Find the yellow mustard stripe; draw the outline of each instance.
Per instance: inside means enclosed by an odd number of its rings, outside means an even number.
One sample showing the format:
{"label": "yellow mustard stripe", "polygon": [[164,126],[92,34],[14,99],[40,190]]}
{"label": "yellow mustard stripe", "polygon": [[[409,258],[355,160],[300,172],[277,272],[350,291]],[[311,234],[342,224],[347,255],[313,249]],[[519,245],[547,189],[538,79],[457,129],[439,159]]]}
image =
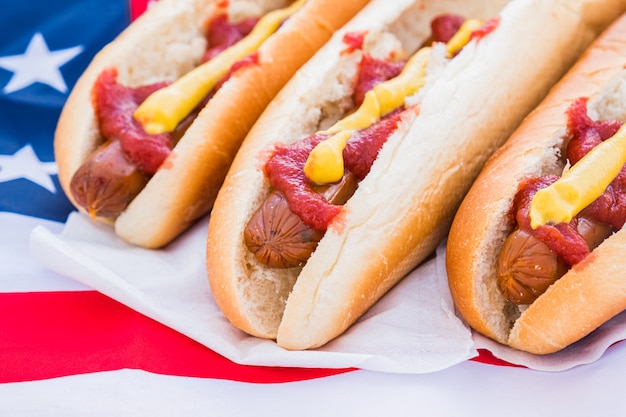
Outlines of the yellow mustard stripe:
{"label": "yellow mustard stripe", "polygon": [[135,119],[141,124],[147,133],[154,134],[173,131],[180,122],[199,104],[215,85],[229,70],[235,62],[254,52],[261,46],[263,42],[273,34],[284,20],[297,12],[306,0],[297,0],[288,7],[272,11],[263,16],[247,36],[212,59],[192,70],[168,86],[153,93],[138,107],[134,114]]}
{"label": "yellow mustard stripe", "polygon": [[446,47],[449,56],[452,56],[463,48],[469,41],[472,33],[483,25],[483,21],[476,19],[466,19],[463,23],[459,29],[451,39],[447,42]]}
{"label": "yellow mustard stripe", "polygon": [[355,131],[366,128],[374,124],[384,115],[403,105],[405,98],[416,93],[425,84],[425,71],[430,55],[431,48],[422,48],[410,58],[400,74],[394,78],[379,84],[365,94],[364,100],[360,107],[353,113],[337,122],[323,133],[330,133],[334,135],[320,143],[313,149],[304,166],[304,173],[310,180],[317,184],[326,184],[339,181],[344,174],[344,165],[342,153],[349,139]]}
{"label": "yellow mustard stripe", "polygon": [[[354,131],[366,128],[377,122],[380,118],[403,105],[406,98],[418,92],[425,83],[425,72],[432,48],[424,47],[412,56],[401,73],[396,77],[375,86],[373,90],[366,94],[363,103],[356,112],[339,121],[323,133],[335,134],[319,144],[313,149],[304,166],[304,173],[311,181],[317,184],[326,184],[335,182],[340,180],[344,172],[344,164],[342,154],[349,139]],[[447,55],[452,56],[468,43],[472,32],[482,26],[483,22],[476,19],[466,19],[457,32],[446,44]]]}
{"label": "yellow mustard stripe", "polygon": [[551,223],[569,222],[576,215],[600,196],[617,176],[626,162],[626,125],[621,127],[615,135],[595,147],[568,170],[561,178],[551,185],[537,192],[531,201],[530,208],[530,219],[532,228]]}

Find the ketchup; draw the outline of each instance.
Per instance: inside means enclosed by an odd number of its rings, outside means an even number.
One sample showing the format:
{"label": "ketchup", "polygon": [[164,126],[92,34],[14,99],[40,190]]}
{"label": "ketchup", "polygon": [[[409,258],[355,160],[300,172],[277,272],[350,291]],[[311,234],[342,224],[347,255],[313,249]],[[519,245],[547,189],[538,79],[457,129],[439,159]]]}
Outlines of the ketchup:
{"label": "ketchup", "polygon": [[[526,180],[521,184],[515,197],[513,209],[519,226],[545,244],[571,266],[581,260],[589,253],[589,249],[585,241],[577,230],[577,216],[570,223],[548,224],[533,229],[530,227],[529,208],[533,196],[540,189],[548,186],[557,180],[558,176],[545,176],[539,178]],[[566,151],[566,156],[573,165],[598,144],[614,135],[621,126],[622,122],[613,120],[595,121],[587,115],[586,98],[580,98],[572,103],[567,112],[569,141]],[[620,230],[626,221],[626,169],[625,166],[611,183],[600,197],[582,211],[579,215],[609,225],[615,230]]]}
{"label": "ketchup", "polygon": [[520,187],[514,201],[514,209],[516,213],[516,219],[520,228],[521,229],[545,244],[570,266],[579,262],[588,255],[589,249],[586,242],[577,229],[577,220],[575,217],[570,223],[561,223],[554,225],[548,224],[532,229],[530,225],[530,218],[529,214],[530,203],[534,195],[537,191],[550,185],[559,178],[555,175],[529,179],[521,183]]}
{"label": "ketchup", "polygon": [[[148,96],[155,91],[168,85],[168,81],[132,88],[117,83],[117,69],[110,68],[105,70],[100,74],[93,87],[93,102],[102,135],[109,140],[120,140],[122,150],[135,165],[148,174],[154,174],[162,164],[169,154],[175,143],[172,132],[154,135],[147,134],[139,123],[134,120],[133,113]],[[205,61],[210,59],[228,47],[236,43],[250,32],[259,19],[255,17],[247,19],[237,23],[230,23],[226,14],[220,14],[211,20],[209,28],[206,35],[208,47],[204,57]],[[234,72],[245,66],[258,63],[258,54],[255,53],[235,63],[228,73],[215,87],[203,101],[200,106],[204,104]],[[174,136],[180,136],[180,132],[174,132]],[[194,115],[200,110],[196,109]]]}
{"label": "ketchup", "polygon": [[134,120],[133,113],[141,103],[153,92],[166,86],[168,83],[159,83],[133,88],[122,86],[116,82],[117,69],[107,69],[100,74],[93,87],[94,106],[102,135],[110,140],[120,140],[122,149],[134,164],[147,173],[154,174],[169,154],[172,146],[170,134],[147,135],[139,123]]}
{"label": "ketchup", "polygon": [[355,50],[359,50],[363,48],[364,39],[367,32],[363,31],[364,32],[346,32],[343,37],[342,42],[347,45],[347,48],[342,51],[341,54],[348,54],[354,52]]}
{"label": "ketchup", "polygon": [[258,21],[258,17],[249,18],[237,23],[229,23],[227,14],[221,14],[211,19],[209,27],[206,37],[208,43],[208,47],[203,58],[203,62],[208,61],[231,45],[233,45],[250,33]]}
{"label": "ketchup", "polygon": [[474,39],[479,40],[483,38],[493,31],[499,26],[500,20],[500,16],[497,16],[487,21],[484,25],[472,32],[470,36],[470,40]]}
{"label": "ketchup", "polygon": [[[329,204],[321,195],[313,191],[312,185],[302,170],[308,157],[314,146],[329,136],[325,134],[315,134],[288,146],[278,146],[265,167],[266,173],[273,187],[282,192],[288,200],[290,209],[308,226],[314,229],[323,231],[327,229],[330,222],[341,210],[341,206]],[[345,168],[357,176],[357,180],[362,180],[368,173],[382,146],[397,127],[403,113],[395,112],[368,128],[354,134],[343,152]]]}
{"label": "ketchup", "polygon": [[[307,159],[313,148],[329,136],[317,133],[288,146],[278,146],[265,166],[266,175],[274,188],[284,194],[293,213],[299,216],[304,224],[316,230],[325,231],[333,218],[340,212],[342,206],[330,204],[319,194],[312,190],[313,185],[304,174],[303,169]],[[354,134],[348,142],[343,154],[345,169],[354,174],[359,181],[367,175],[382,146],[396,129],[406,109],[398,109],[368,128]],[[366,92],[371,90],[379,83],[395,77],[402,71],[407,62],[377,59],[364,52],[362,57],[353,96],[355,106],[360,106]],[[455,15],[447,14],[436,17],[431,23],[432,34],[428,42],[449,42],[466,19]],[[362,48],[366,32],[349,32],[344,35],[343,40],[347,47],[342,53],[348,53]],[[492,31],[498,25],[495,19],[483,32],[475,35],[481,37]]]}
{"label": "ketchup", "polygon": [[447,43],[458,31],[466,19],[462,16],[450,14],[445,14],[435,17],[431,22],[431,41]]}
{"label": "ketchup", "polygon": [[358,81],[353,94],[356,107],[362,104],[365,94],[381,82],[396,77],[402,70],[406,62],[404,61],[387,61],[374,58],[368,54],[364,54],[361,60],[358,75]]}

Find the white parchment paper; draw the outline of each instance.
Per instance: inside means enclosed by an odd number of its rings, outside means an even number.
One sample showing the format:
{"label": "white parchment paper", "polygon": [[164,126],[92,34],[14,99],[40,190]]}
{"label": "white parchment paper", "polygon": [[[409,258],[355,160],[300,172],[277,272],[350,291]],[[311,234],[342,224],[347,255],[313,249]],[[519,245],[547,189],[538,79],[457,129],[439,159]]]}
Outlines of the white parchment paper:
{"label": "white parchment paper", "polygon": [[434,256],[415,269],[362,317],[345,333],[321,348],[307,351],[286,351],[272,341],[252,337],[232,327],[224,317],[215,303],[208,284],[205,257],[208,218],[202,221],[165,249],[149,250],[130,245],[117,238],[108,226],[91,222],[87,217],[74,212],[69,218],[61,233],[55,234],[40,225],[33,230],[30,243],[31,255],[47,268],[91,287],[151,318],[160,322],[199,342],[235,362],[248,365],[329,368],[343,368],[352,367],[390,373],[427,373],[444,369],[478,355],[478,349],[486,349],[502,360],[537,370],[560,371],[598,360],[609,346],[626,338],[626,312],[619,315],[586,338],[555,354],[539,356],[514,350],[473,332],[456,316],[447,284],[445,265],[445,244],[441,245]]}
{"label": "white parchment paper", "polygon": [[335,368],[353,367],[391,373],[427,373],[447,368],[477,355],[470,330],[455,315],[447,284],[440,277],[445,275],[443,257],[439,256],[429,260],[410,274],[371,309],[343,335],[319,349],[307,351],[286,351],[274,342],[249,336],[231,326],[214,303],[208,282],[205,261],[207,219],[202,221],[165,249],[149,250],[131,246],[115,236],[108,226],[93,223],[85,216],[73,213],[61,233],[55,234],[43,227],[36,227],[31,234],[31,255],[47,268],[85,284],[136,310],[184,334],[237,363],[254,365]]}

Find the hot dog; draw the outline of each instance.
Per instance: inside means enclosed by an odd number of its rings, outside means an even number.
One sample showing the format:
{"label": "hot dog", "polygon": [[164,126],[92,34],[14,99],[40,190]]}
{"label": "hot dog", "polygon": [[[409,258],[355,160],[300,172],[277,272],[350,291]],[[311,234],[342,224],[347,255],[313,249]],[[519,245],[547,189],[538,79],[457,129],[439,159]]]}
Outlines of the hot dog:
{"label": "hot dog", "polygon": [[60,117],[55,135],[55,151],[61,186],[75,206],[95,219],[111,224],[120,237],[133,244],[149,248],[157,248],[166,245],[211,208],[218,190],[241,142],[266,105],[300,66],[368,1],[360,0],[338,4],[325,0],[269,1],[247,0],[159,0],[95,57],[73,89]]}
{"label": "hot dog", "polygon": [[626,218],[626,200],[624,126],[626,108],[623,104],[626,58],[626,16],[622,16],[606,30],[527,118],[501,149],[489,160],[464,200],[453,222],[447,242],[447,269],[451,292],[459,313],[475,330],[505,345],[536,354],[549,354],[559,351],[580,340],[626,308],[626,276],[623,271],[623,252],[626,239],[622,227]]}
{"label": "hot dog", "polygon": [[274,100],[247,137],[230,170],[211,215],[207,245],[208,278],[217,303],[234,326],[254,336],[274,339],[287,350],[317,348],[341,334],[387,291],[430,254],[446,234],[456,208],[488,156],[496,149],[603,27],[622,10],[622,2],[458,1],[406,1],[392,2],[372,1],[303,67]]}

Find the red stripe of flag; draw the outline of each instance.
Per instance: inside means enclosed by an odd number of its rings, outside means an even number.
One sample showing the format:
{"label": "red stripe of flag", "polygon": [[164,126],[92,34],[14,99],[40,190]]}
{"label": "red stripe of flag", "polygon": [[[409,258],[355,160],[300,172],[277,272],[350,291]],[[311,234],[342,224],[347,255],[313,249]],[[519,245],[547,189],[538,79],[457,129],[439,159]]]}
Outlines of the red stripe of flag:
{"label": "red stripe of flag", "polygon": [[[353,369],[321,369],[253,366],[239,365],[180,333],[155,321],[96,291],[66,291],[57,292],[0,293],[0,383],[40,380],[57,377],[123,369],[138,369],[159,374],[193,377],[222,379],[256,383],[277,383],[313,379],[348,372]],[[497,365],[509,365],[482,349],[475,361]]]}
{"label": "red stripe of flag", "polygon": [[471,359],[473,361],[482,363],[487,364],[501,366],[507,366],[514,367],[525,368],[525,366],[521,365],[512,364],[496,357],[489,351],[485,349],[478,349],[479,356]]}
{"label": "red stripe of flag", "polygon": [[133,21],[146,10],[147,7],[151,0],[130,0],[130,9],[131,21]]}
{"label": "red stripe of flag", "polygon": [[38,380],[57,377],[128,368],[169,375],[223,379],[246,382],[265,383],[287,382],[317,378],[346,372],[350,369],[308,369],[252,366],[238,365],[178,332],[147,317],[96,291],[62,292],[0,293],[0,383]]}

